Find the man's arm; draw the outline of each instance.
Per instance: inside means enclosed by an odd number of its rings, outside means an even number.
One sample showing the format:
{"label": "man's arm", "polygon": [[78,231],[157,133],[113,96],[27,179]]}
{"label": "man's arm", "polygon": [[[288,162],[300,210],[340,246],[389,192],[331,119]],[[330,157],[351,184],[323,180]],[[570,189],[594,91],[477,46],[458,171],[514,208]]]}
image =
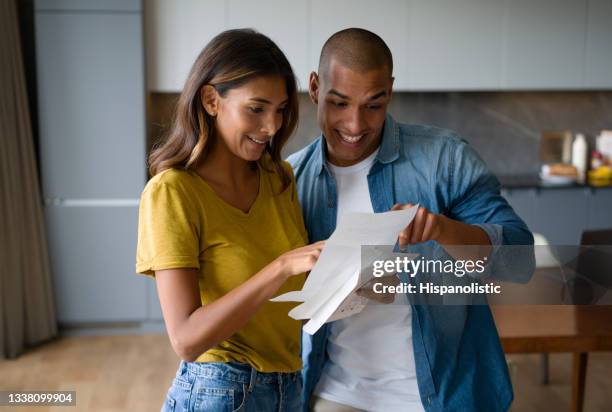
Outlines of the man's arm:
{"label": "man's arm", "polygon": [[[433,240],[442,245],[449,255],[457,259],[478,259],[491,254],[494,249],[502,245],[533,245],[533,236],[525,224],[501,195],[499,182],[488,170],[484,162],[466,142],[458,139],[449,139],[436,170],[435,184],[444,186],[438,188],[439,202],[445,209],[443,214],[435,214],[421,207],[412,223],[400,234],[399,241],[400,247],[412,244]],[[534,261],[533,252],[525,248],[524,258],[522,262],[518,262],[528,273],[533,267]],[[395,205],[393,209],[407,208],[409,205]]]}

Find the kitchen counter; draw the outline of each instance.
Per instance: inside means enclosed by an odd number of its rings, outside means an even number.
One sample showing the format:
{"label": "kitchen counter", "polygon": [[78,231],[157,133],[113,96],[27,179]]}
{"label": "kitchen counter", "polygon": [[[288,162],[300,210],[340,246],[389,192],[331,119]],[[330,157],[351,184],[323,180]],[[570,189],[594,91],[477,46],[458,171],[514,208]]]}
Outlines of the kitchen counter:
{"label": "kitchen counter", "polygon": [[579,188],[602,189],[612,189],[612,186],[598,187],[592,186],[585,184],[579,184],[575,183],[567,185],[556,185],[546,184],[541,181],[538,175],[532,174],[517,174],[515,175],[497,175],[503,189],[575,189]]}

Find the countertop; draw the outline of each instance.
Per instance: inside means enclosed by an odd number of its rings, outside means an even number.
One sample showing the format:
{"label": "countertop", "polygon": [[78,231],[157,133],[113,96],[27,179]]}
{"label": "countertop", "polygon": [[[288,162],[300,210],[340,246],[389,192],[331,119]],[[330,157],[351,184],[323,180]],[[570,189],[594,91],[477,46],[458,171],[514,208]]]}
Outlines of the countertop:
{"label": "countertop", "polygon": [[533,174],[517,174],[515,175],[497,175],[503,189],[577,189],[581,188],[602,189],[612,189],[612,186],[598,187],[592,186],[585,184],[579,184],[575,183],[567,185],[552,185],[543,183],[540,179],[538,175]]}

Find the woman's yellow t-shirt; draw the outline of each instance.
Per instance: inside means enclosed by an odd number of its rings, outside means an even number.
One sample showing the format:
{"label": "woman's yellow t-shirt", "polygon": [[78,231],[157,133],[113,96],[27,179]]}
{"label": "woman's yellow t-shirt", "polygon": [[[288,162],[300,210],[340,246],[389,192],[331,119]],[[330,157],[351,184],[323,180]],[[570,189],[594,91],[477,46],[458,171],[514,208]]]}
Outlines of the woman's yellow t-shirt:
{"label": "woman's yellow t-shirt", "polygon": [[[259,193],[247,214],[223,201],[203,179],[193,171],[169,169],[152,178],[143,190],[140,205],[136,272],[153,276],[156,270],[176,268],[197,268],[201,301],[203,306],[214,301],[240,285],[283,253],[306,244],[307,236],[298,200],[293,173],[290,186],[281,193],[279,175],[259,165]],[[246,325],[229,338],[199,356],[196,362],[237,362],[249,364],[257,370],[264,372],[292,372],[301,369],[300,346],[301,322],[287,316],[296,303],[265,302]],[[301,289],[305,279],[304,275],[290,277],[279,290],[278,294]],[[284,167],[291,172],[290,164],[284,163]]]}

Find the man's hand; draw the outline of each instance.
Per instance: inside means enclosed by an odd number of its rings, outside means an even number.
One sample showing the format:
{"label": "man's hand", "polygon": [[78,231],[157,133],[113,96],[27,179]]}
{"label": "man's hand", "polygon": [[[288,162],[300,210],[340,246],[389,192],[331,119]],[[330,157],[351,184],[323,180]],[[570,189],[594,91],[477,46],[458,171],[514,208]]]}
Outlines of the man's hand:
{"label": "man's hand", "polygon": [[[480,259],[490,255],[492,249],[489,237],[482,228],[451,219],[443,215],[432,213],[423,207],[419,207],[415,217],[409,225],[399,233],[399,246],[402,251],[408,245],[433,240],[444,247],[447,253],[456,259]],[[410,203],[405,204],[395,204],[391,210],[400,210],[415,207]]]}
{"label": "man's hand", "polygon": [[[415,217],[407,227],[399,233],[399,245],[401,249],[410,244],[414,244],[434,240],[439,242],[443,234],[444,230],[446,217],[442,215],[432,213],[424,207],[419,207]],[[390,210],[398,210],[409,209],[415,206],[410,203],[405,204],[395,204]]]}

